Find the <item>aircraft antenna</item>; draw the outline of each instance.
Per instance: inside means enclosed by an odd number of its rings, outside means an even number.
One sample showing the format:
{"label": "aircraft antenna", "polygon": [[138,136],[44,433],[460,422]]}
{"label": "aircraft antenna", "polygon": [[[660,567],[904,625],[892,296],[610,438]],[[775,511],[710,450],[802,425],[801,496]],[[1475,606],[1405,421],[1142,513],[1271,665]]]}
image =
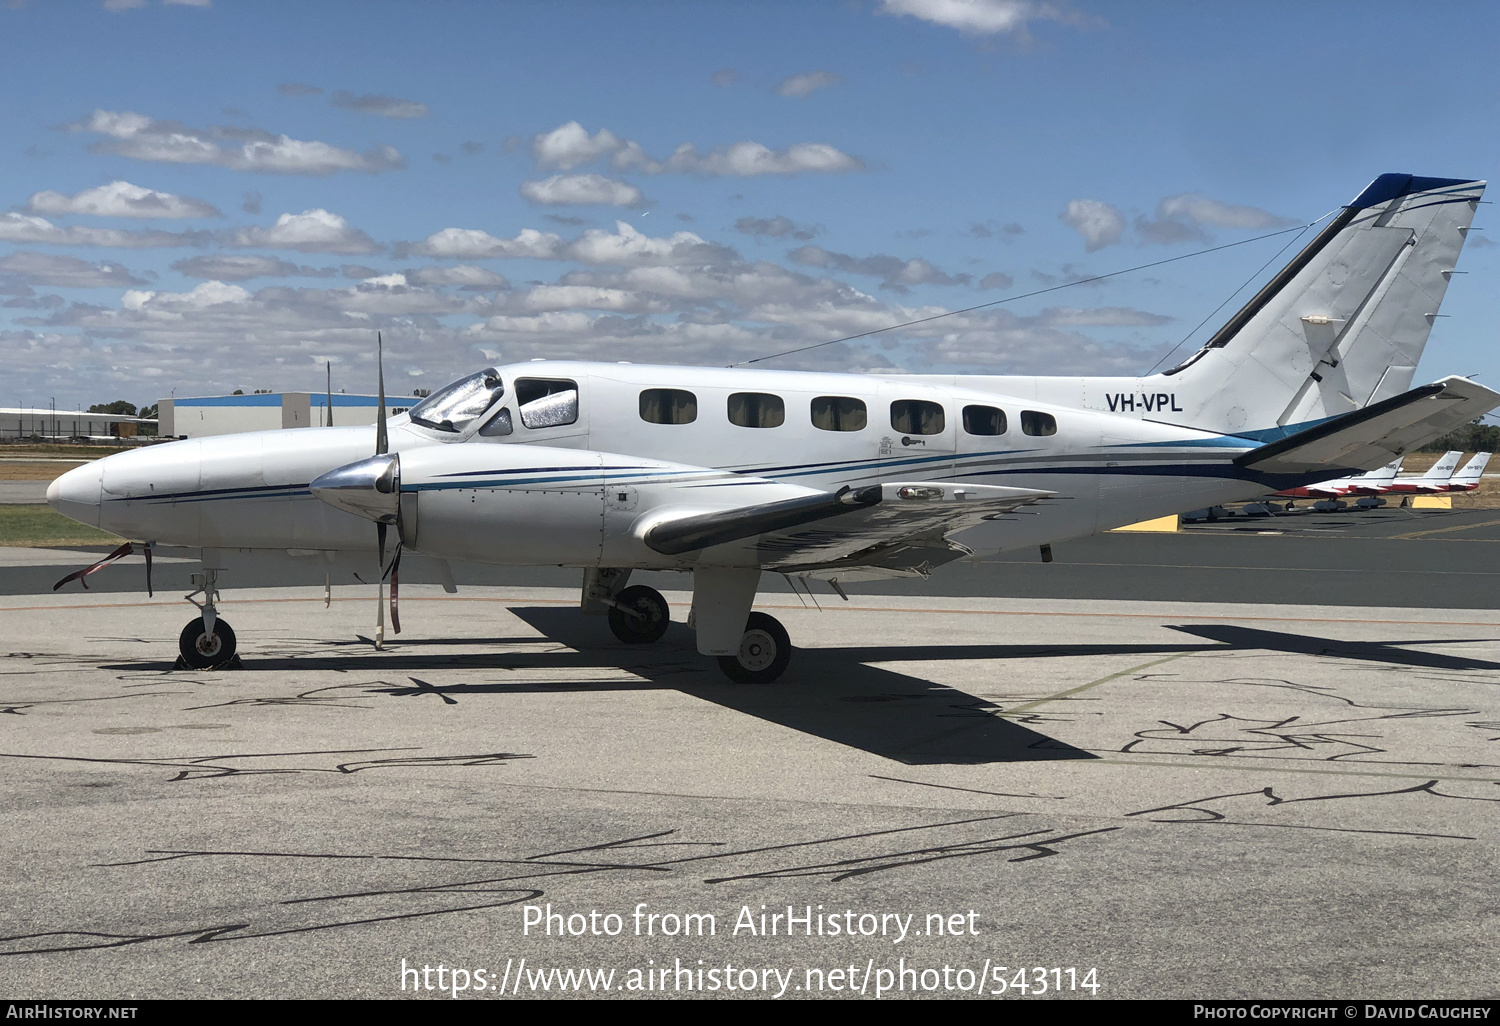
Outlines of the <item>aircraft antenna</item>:
{"label": "aircraft antenna", "polygon": [[1138,265],[968,307],[941,313],[784,351],[727,365],[731,367],[743,367],[891,331],[932,322],[944,318],[972,312],[1045,294],[1071,287],[1095,282],[1268,239],[1294,232],[1301,234],[1330,215],[1326,214],[1315,221],[1242,240]]}

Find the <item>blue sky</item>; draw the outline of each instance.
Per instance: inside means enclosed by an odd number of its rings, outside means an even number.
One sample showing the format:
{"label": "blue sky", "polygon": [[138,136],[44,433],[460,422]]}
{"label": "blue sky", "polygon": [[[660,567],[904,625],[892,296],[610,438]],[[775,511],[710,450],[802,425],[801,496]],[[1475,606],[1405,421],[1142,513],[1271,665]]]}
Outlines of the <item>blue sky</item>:
{"label": "blue sky", "polygon": [[[1500,7],[1490,3],[1087,3],[992,0],[839,0],[823,3],[325,3],[0,0],[7,59],[0,66],[0,405],[91,402],[320,385],[322,360],[333,359],[336,387],[371,388],[373,331],[384,331],[395,388],[433,387],[485,362],[554,357],[721,365],[1255,237],[1322,217],[1383,171],[1491,179],[1498,157]],[[770,363],[827,369],[1042,373],[1136,373],[1150,368],[1292,239],[1294,233]],[[1483,205],[1417,378],[1471,372],[1495,386],[1500,226]],[[1233,300],[1178,351],[1188,352],[1239,304]]]}

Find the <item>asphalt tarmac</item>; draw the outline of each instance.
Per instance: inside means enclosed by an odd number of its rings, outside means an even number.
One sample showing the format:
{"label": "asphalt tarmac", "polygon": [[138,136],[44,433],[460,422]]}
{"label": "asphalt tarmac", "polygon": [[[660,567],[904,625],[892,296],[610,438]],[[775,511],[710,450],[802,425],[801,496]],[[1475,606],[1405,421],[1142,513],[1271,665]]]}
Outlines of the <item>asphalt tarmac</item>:
{"label": "asphalt tarmac", "polygon": [[[1034,581],[1091,551],[1091,582],[1151,581],[1202,601],[862,593],[812,609],[787,592],[762,596],[799,646],[789,673],[773,686],[729,685],[679,623],[654,647],[626,647],[576,609],[576,589],[480,585],[448,597],[435,587],[402,585],[402,634],[375,652],[368,589],[339,589],[325,612],[320,590],[231,589],[220,610],[240,636],[241,670],[172,671],[184,602],[104,591],[111,575],[134,582],[139,567],[105,570],[95,592],[12,593],[0,602],[0,993],[23,998],[247,997],[513,999],[519,996],[860,997],[1492,998],[1500,947],[1493,878],[1500,855],[1500,612],[1419,602],[1427,561],[1452,574],[1487,572],[1497,525],[1432,514],[1391,524],[1422,537],[1121,535],[1058,547],[1058,563],[973,567],[974,580]],[[1341,592],[1363,589],[1363,607],[1308,597],[1362,552]],[[1243,580],[1280,574],[1280,603],[1238,600]],[[1367,553],[1409,551],[1409,561],[1377,563]]]}

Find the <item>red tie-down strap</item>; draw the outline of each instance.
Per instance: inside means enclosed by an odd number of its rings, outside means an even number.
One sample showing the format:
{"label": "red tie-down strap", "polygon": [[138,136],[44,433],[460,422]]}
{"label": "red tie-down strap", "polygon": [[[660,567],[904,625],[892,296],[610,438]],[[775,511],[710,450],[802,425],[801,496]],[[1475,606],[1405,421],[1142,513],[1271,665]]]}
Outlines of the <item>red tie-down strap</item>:
{"label": "red tie-down strap", "polygon": [[[72,573],[59,580],[51,590],[56,591],[69,582],[77,579],[87,591],[88,587],[85,577],[103,568],[116,560],[132,553],[134,548],[132,543],[126,542],[102,559],[83,569]],[[147,546],[146,551],[148,563],[148,589],[149,587],[149,572],[150,550]]]}

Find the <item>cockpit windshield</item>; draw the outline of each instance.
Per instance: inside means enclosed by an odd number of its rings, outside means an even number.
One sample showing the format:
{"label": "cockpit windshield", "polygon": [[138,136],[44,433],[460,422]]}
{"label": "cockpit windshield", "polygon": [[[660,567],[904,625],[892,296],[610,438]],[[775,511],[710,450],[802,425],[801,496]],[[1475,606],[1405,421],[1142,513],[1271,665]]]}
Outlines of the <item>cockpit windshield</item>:
{"label": "cockpit windshield", "polygon": [[425,399],[410,412],[411,421],[422,426],[446,432],[461,433],[477,418],[481,416],[504,397],[504,387],[498,371],[493,368],[487,368],[446,386]]}

